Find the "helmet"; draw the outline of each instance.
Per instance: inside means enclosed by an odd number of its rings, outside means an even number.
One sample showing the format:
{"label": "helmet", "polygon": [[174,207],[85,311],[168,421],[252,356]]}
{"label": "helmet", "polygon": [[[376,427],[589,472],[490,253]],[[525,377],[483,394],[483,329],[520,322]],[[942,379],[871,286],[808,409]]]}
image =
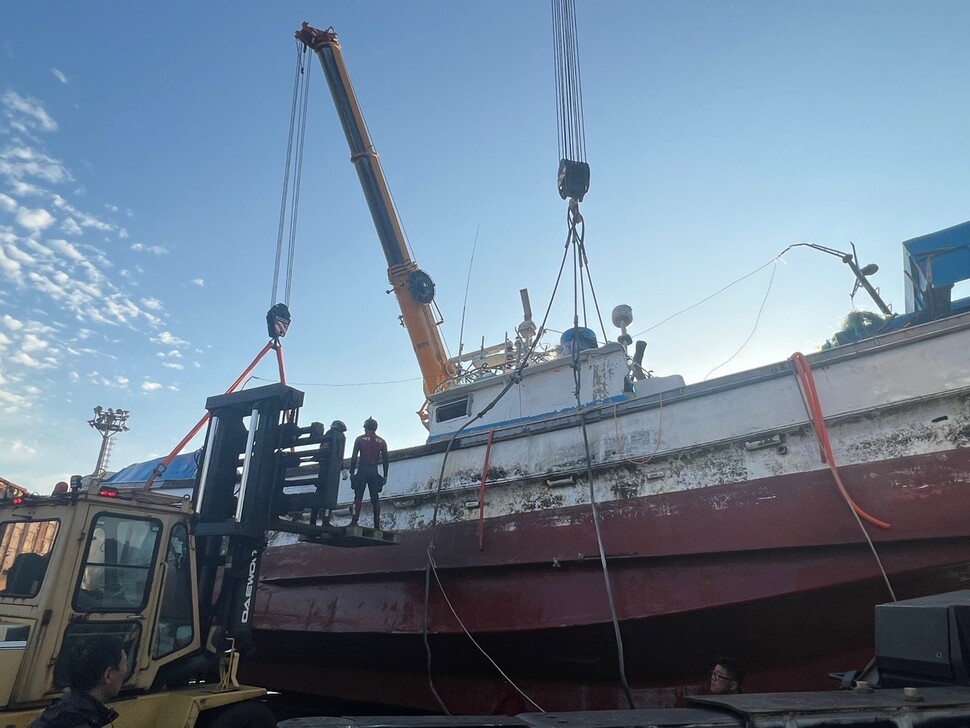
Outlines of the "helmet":
{"label": "helmet", "polygon": [[368,417],[363,424],[363,429],[368,430],[376,431],[378,427],[378,422],[374,418]]}
{"label": "helmet", "polygon": [[331,429],[335,429],[341,432],[346,432],[347,428],[346,424],[340,420],[334,420],[331,424]]}

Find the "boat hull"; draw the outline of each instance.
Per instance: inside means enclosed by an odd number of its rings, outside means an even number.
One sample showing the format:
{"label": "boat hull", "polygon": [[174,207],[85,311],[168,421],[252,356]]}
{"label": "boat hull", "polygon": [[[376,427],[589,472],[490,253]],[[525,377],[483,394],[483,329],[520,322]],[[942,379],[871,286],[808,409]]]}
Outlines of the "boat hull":
{"label": "boat hull", "polygon": [[[862,667],[872,648],[872,606],[893,599],[880,572],[880,562],[898,599],[964,587],[970,575],[968,482],[970,449],[844,469],[843,478],[860,503],[892,523],[888,531],[868,528],[879,562],[827,471],[600,504],[606,560],[624,645],[626,674],[639,706],[668,706],[702,682],[714,656],[730,654],[752,668],[748,683],[755,690],[825,689],[828,672]],[[481,551],[474,521],[436,528],[427,612],[433,671],[450,711],[465,713],[510,712],[531,707],[485,660],[462,629],[463,624],[494,660],[546,710],[602,709],[627,705],[620,686],[616,644],[590,507],[504,517],[489,522]],[[258,656],[249,665],[249,678],[276,689],[292,689],[298,682],[289,665],[294,649],[309,657],[298,666],[310,693],[431,710],[438,707],[427,685],[424,642],[426,558],[431,529],[403,534],[400,547],[349,551],[294,545],[269,550],[257,603]]]}
{"label": "boat hull", "polygon": [[[522,693],[549,711],[628,707],[623,672],[638,707],[666,707],[705,684],[714,657],[729,654],[748,668],[750,690],[800,690],[829,687],[827,673],[863,667],[873,648],[873,608],[877,603],[963,588],[970,577],[970,485],[970,315],[962,315],[809,357],[825,423],[811,420],[801,393],[806,386],[785,363],[686,387],[660,384],[618,401],[606,387],[588,391],[603,404],[555,412],[540,420],[492,422],[491,433],[462,434],[447,451],[443,441],[393,455],[385,502],[384,525],[401,533],[398,547],[343,549],[279,541],[265,553],[254,621],[260,651],[247,667],[247,677],[269,687],[425,710],[442,709],[429,686],[429,675],[448,710],[461,713],[515,712],[534,709]],[[583,373],[594,383],[622,382],[616,350],[590,354]],[[537,399],[543,382],[564,378],[554,361],[515,385],[508,396]],[[819,433],[830,437],[837,466],[820,458]],[[480,406],[491,382],[474,384]],[[882,529],[857,516],[861,513],[890,526]],[[623,641],[621,670],[614,623]]]}

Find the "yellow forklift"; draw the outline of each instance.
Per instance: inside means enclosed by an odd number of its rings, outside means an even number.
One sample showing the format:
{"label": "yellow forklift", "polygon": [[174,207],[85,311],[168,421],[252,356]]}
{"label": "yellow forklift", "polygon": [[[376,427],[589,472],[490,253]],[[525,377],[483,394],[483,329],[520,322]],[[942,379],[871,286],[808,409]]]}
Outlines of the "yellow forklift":
{"label": "yellow forklift", "polygon": [[[240,685],[235,678],[238,660],[253,648],[250,625],[262,551],[269,531],[287,531],[317,543],[367,542],[366,529],[347,530],[288,519],[285,514],[335,501],[346,437],[337,427],[325,432],[319,423],[300,428],[297,420],[304,393],[285,385],[277,384],[209,398],[206,405],[211,416],[192,499],[141,489],[120,489],[104,482],[84,487],[76,476],[67,492],[44,496],[17,494],[0,499],[0,727],[25,728],[66,691],[67,659],[75,643],[95,635],[116,635],[124,641],[130,669],[120,696],[110,706],[120,714],[114,728],[142,727],[173,728],[234,728],[276,726],[272,713],[262,701],[265,689]],[[315,492],[290,494],[294,480],[315,485]],[[370,543],[392,543],[395,536],[382,534]]]}

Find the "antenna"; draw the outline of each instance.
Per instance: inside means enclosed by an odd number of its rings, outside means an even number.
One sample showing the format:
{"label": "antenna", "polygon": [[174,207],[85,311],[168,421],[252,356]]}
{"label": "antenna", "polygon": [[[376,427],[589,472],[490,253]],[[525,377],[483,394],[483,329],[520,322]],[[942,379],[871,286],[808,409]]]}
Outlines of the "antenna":
{"label": "antenna", "polygon": [[520,292],[523,310],[523,321],[518,326],[516,330],[518,334],[525,342],[527,347],[531,346],[533,339],[537,332],[537,328],[532,318],[532,313],[528,290],[524,287]]}

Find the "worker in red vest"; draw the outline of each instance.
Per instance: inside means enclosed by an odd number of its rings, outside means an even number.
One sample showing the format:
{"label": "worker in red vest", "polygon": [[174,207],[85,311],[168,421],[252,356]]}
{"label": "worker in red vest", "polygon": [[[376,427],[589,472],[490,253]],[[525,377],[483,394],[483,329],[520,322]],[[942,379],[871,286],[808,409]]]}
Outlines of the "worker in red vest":
{"label": "worker in red vest", "polygon": [[[357,525],[362,508],[364,489],[368,489],[374,513],[374,529],[380,530],[380,508],[379,495],[386,482],[389,466],[387,444],[385,440],[376,434],[378,422],[370,417],[363,422],[364,434],[357,437],[354,443],[350,465],[351,483],[355,495],[353,516],[350,525]],[[383,475],[378,473],[378,462],[383,465]]]}

